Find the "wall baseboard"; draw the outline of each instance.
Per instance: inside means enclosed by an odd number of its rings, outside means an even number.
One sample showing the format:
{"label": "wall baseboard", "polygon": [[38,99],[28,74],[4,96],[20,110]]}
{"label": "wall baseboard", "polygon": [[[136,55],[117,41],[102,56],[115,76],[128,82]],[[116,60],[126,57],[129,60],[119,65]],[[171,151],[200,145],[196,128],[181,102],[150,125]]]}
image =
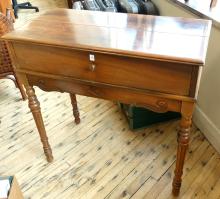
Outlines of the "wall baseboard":
{"label": "wall baseboard", "polygon": [[207,116],[199,107],[199,106],[196,105],[193,117],[193,121],[195,124],[201,131],[213,146],[218,152],[219,154],[220,152],[220,128],[219,130],[216,126]]}

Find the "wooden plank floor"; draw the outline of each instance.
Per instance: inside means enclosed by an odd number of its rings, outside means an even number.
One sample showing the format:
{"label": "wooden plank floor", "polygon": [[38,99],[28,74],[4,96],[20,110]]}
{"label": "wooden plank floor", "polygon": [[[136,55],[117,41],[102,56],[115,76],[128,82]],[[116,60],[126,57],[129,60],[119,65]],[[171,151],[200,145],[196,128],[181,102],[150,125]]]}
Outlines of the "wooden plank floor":
{"label": "wooden plank floor", "polygon": [[[25,198],[38,199],[64,198],[69,199],[99,199],[106,198],[110,199],[127,198],[139,199],[143,198],[152,199],[150,198],[168,199],[172,198],[171,187],[175,163],[176,143],[176,129],[179,121],[174,121],[152,126],[146,129],[135,132],[130,131],[124,117],[120,112],[115,104],[109,101],[85,97],[77,96],[82,122],[78,125],[74,125],[71,106],[68,94],[47,93],[36,88],[36,92],[39,97],[49,139],[52,147],[55,160],[50,165],[46,162],[34,122],[26,102],[21,101],[19,92],[10,80],[0,80],[0,175],[16,175],[23,191]],[[215,199],[220,198],[220,162],[218,154],[197,128],[193,126],[190,145],[187,155],[180,198],[188,199],[193,198],[206,198]],[[32,3],[39,6],[43,10],[53,7],[65,7],[66,3],[59,0],[36,0]],[[28,18],[36,16],[32,11],[22,11],[16,24],[18,26],[25,22]]]}

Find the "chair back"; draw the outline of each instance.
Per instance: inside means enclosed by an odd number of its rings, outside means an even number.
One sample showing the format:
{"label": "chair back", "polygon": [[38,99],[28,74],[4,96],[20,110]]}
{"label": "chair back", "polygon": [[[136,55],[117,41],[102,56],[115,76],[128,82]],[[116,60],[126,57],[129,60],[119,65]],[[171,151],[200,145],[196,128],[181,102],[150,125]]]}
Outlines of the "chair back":
{"label": "chair back", "polygon": [[[8,73],[13,72],[12,62],[11,61],[8,50],[7,46],[5,41],[0,41],[0,76],[4,75]],[[5,34],[13,30],[13,23],[11,19],[10,12],[9,8],[8,10],[7,8],[7,16],[6,16],[1,13],[0,14],[0,37],[1,37]]]}

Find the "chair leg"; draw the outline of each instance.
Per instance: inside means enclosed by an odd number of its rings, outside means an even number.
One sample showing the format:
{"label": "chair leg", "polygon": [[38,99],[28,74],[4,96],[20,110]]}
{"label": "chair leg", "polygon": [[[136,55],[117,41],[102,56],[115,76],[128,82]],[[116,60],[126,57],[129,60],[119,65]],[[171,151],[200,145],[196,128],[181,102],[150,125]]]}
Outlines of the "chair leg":
{"label": "chair leg", "polygon": [[73,1],[71,0],[67,0],[68,6],[71,10],[73,6]]}
{"label": "chair leg", "polygon": [[78,124],[80,123],[80,117],[77,104],[76,95],[75,94],[71,94],[70,92],[70,96],[73,109],[73,114],[75,119],[75,123]]}

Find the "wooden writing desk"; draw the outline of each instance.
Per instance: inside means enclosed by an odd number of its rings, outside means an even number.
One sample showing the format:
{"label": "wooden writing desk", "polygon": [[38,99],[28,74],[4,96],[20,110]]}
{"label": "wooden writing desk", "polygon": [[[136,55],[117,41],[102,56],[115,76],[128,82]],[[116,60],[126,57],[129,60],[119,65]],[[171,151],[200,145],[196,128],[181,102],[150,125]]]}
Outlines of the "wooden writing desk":
{"label": "wooden writing desk", "polygon": [[181,184],[181,178],[186,150],[189,142],[189,135],[192,115],[197,93],[201,71],[201,67],[204,63],[210,30],[211,25],[210,21],[168,17],[160,17],[115,13],[111,13],[57,9],[48,12],[40,16],[29,24],[8,34],[4,38],[8,43],[16,70],[26,88],[29,101],[29,105],[35,120],[41,139],[46,157],[49,162],[53,159],[52,152],[47,137],[40,110],[40,105],[35,94],[33,87],[35,85],[47,91],[57,91],[70,93],[76,122],[80,122],[75,96],[77,94],[119,101],[145,107],[157,112],[176,111],[182,114],[179,133],[175,175],[173,182],[173,194],[178,195]]}

